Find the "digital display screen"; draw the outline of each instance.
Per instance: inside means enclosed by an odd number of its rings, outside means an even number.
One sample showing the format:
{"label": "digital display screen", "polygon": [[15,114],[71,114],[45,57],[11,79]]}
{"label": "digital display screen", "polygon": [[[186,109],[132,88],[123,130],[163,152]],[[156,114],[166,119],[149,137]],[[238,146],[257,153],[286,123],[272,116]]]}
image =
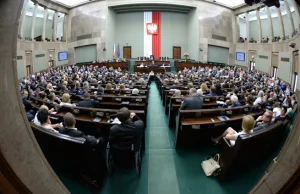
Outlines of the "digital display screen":
{"label": "digital display screen", "polygon": [[58,55],[58,59],[59,61],[63,61],[68,59],[68,52],[59,52]]}
{"label": "digital display screen", "polygon": [[240,52],[236,52],[236,60],[239,61],[245,61],[245,53]]}

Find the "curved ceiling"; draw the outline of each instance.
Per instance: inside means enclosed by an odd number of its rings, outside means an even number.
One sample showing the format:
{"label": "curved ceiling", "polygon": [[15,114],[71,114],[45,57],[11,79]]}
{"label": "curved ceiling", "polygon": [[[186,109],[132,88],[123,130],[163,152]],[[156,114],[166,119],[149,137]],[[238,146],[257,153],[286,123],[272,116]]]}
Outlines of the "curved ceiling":
{"label": "curved ceiling", "polygon": [[[230,8],[234,8],[243,5],[244,3],[245,5],[244,0],[201,0],[204,1],[211,2],[217,4],[225,6]],[[70,8],[83,4],[93,1],[98,1],[96,0],[50,0],[52,1],[59,4],[63,5]]]}

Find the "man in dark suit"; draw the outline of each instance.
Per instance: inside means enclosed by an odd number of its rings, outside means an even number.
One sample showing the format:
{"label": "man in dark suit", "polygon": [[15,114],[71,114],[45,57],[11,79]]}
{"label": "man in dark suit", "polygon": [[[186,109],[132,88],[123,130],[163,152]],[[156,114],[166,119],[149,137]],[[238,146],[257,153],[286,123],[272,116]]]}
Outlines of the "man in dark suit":
{"label": "man in dark suit", "polygon": [[197,90],[195,88],[191,88],[189,91],[189,96],[191,96],[184,99],[182,104],[180,110],[185,110],[200,109],[202,108],[203,100],[197,93]]}
{"label": "man in dark suit", "polygon": [[272,120],[273,113],[270,111],[266,111],[263,115],[258,117],[256,120],[255,125],[253,129],[253,131],[257,131],[267,127],[271,125],[273,123],[271,122]]}
{"label": "man in dark suit", "polygon": [[[143,121],[139,119],[139,118],[135,113],[131,113],[128,109],[124,107],[119,110],[117,114],[117,117],[121,123],[120,125],[115,125],[111,127],[110,131],[109,140],[110,144],[117,148],[122,149],[130,149],[131,147],[131,143],[127,148],[127,144],[123,142],[124,138],[129,137],[127,136],[136,137],[137,143],[140,143],[143,133],[144,129],[144,125]],[[134,143],[136,142],[131,142]]]}
{"label": "man in dark suit", "polygon": [[90,94],[88,93],[87,93],[83,94],[83,96],[84,100],[79,102],[78,105],[80,107],[94,108],[96,104],[96,101],[95,101],[91,99],[90,98]]}

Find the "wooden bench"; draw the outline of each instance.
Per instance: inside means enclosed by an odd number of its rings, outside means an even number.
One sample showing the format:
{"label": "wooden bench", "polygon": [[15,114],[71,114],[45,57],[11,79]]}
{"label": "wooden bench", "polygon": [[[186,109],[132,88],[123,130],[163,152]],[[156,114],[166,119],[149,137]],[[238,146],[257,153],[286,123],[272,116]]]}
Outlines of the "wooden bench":
{"label": "wooden bench", "polygon": [[[236,129],[240,129],[243,116],[249,114],[253,115],[255,118],[259,115],[263,114],[264,111],[261,105],[256,106],[243,106],[231,108],[204,109],[196,110],[180,110],[176,120],[175,146],[176,148],[185,140],[189,141],[190,139],[199,138],[199,137],[206,140],[210,140],[210,136],[217,136],[223,133],[227,127],[232,127]],[[224,116],[228,116],[229,120],[225,120]]]}

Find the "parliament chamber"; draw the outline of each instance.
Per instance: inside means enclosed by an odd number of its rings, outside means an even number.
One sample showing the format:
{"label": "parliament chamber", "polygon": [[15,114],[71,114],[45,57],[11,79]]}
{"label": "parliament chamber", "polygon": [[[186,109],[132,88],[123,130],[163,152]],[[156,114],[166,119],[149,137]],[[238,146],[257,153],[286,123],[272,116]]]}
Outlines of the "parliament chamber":
{"label": "parliament chamber", "polygon": [[0,2],[1,19],[0,54],[1,58],[0,83],[1,93],[0,134],[0,193],[93,193],[116,194],[126,193],[159,194],[213,193],[220,194],[234,193],[268,194],[275,193],[300,193],[299,112],[300,85],[299,81],[300,9],[298,0],[251,1],[235,0],[206,1],[202,0],[153,1],[143,2],[136,0],[127,1],[43,0],[4,0]]}

